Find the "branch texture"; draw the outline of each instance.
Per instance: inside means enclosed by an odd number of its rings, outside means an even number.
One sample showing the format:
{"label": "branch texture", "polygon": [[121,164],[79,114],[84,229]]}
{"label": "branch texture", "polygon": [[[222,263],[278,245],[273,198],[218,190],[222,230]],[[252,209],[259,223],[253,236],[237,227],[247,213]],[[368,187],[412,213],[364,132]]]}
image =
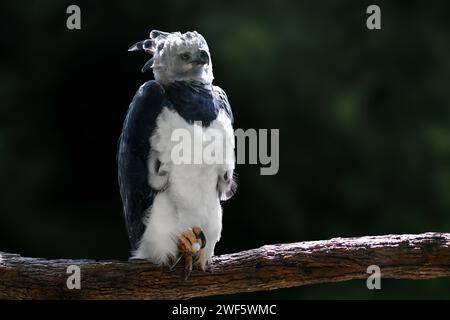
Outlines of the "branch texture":
{"label": "branch texture", "polygon": [[[416,235],[398,235],[370,236],[355,238],[335,238],[330,240],[271,245],[246,251],[214,257],[209,272],[194,271],[186,282],[182,280],[183,271],[181,265],[171,272],[165,267],[159,267],[144,261],[105,261],[83,260],[49,260],[37,258],[26,258],[19,255],[0,252],[0,298],[7,299],[182,299],[284,288],[309,284],[342,281],[368,278],[367,266],[376,265],[381,267],[381,278],[410,279],[427,279],[450,276],[450,233],[426,233]],[[78,265],[81,271],[81,289],[68,289],[66,283],[68,276],[67,267],[71,265]]]}

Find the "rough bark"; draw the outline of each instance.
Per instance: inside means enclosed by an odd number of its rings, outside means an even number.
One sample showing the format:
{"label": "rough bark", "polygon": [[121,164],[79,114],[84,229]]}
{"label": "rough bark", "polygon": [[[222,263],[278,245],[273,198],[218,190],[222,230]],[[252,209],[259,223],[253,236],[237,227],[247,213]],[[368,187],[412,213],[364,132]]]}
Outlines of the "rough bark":
{"label": "rough bark", "polygon": [[[182,281],[182,266],[171,272],[166,267],[159,267],[143,261],[52,260],[22,257],[16,254],[0,253],[0,298],[15,299],[180,299],[284,288],[309,284],[342,281],[354,279],[365,279],[370,275],[366,272],[369,265],[376,265],[381,267],[381,278],[410,279],[427,279],[450,276],[450,233],[426,233],[417,235],[398,235],[370,236],[355,238],[336,238],[331,240],[269,245],[256,249],[218,256],[214,258],[209,272],[194,271],[187,281]],[[66,285],[68,274],[66,273],[68,265],[79,265],[81,270],[81,289],[68,289]]]}

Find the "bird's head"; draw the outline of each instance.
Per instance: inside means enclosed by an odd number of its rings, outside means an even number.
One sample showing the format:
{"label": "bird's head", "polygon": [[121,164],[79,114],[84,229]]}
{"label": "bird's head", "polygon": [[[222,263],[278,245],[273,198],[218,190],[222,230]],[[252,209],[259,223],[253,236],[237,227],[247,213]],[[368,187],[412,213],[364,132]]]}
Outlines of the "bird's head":
{"label": "bird's head", "polygon": [[128,51],[144,50],[154,56],[142,67],[142,72],[145,72],[151,68],[153,69],[154,76],[156,80],[165,85],[177,81],[199,81],[207,84],[211,84],[213,80],[212,65],[208,46],[203,36],[195,31],[183,33],[177,32],[169,33],[156,30],[152,30],[148,39],[139,42],[130,47]]}

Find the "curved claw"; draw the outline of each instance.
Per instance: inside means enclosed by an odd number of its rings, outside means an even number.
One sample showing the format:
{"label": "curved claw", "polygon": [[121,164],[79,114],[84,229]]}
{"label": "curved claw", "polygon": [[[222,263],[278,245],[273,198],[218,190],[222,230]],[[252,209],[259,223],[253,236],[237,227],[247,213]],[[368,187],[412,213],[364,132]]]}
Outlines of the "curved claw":
{"label": "curved claw", "polygon": [[198,227],[195,227],[192,229],[197,238],[201,240],[201,248],[204,248],[206,245],[206,237],[202,230]]}

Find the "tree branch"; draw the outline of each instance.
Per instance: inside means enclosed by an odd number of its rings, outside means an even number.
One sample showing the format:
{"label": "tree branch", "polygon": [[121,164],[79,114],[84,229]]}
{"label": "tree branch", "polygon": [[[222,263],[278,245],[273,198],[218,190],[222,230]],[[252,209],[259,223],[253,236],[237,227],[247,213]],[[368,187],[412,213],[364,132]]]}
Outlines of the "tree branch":
{"label": "tree branch", "polygon": [[[379,265],[382,278],[409,279],[427,279],[450,276],[450,233],[427,233],[417,235],[399,235],[371,236],[356,238],[337,238],[325,241],[316,241],[285,244],[269,245],[256,249],[218,256],[214,258],[209,272],[194,271],[188,281],[182,281],[182,267],[178,267],[171,273],[167,268],[156,266],[144,261],[134,261],[50,260],[35,258],[25,258],[15,254],[0,253],[0,298],[13,299],[180,299],[284,288],[309,284],[342,281],[354,279],[365,279],[370,275],[366,272],[369,265]],[[81,272],[81,289],[69,290],[66,285],[67,278],[71,275],[66,273],[68,265],[79,265]]]}

